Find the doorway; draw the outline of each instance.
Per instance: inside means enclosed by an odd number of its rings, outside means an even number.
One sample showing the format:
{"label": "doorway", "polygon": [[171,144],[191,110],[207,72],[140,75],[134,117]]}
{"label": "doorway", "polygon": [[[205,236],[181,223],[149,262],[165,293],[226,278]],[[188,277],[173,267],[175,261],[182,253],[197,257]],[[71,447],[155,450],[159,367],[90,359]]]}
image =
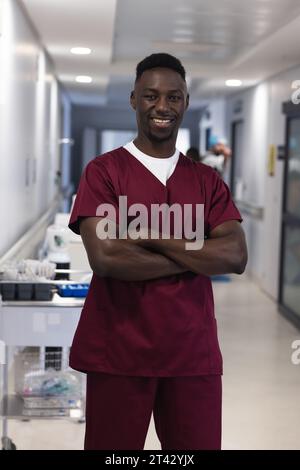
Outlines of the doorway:
{"label": "doorway", "polygon": [[281,263],[280,272],[280,278],[279,301],[281,308],[290,318],[300,325],[300,111],[295,111],[295,105],[287,105],[284,109],[287,115],[286,132],[286,151],[285,170],[283,194],[282,221]]}

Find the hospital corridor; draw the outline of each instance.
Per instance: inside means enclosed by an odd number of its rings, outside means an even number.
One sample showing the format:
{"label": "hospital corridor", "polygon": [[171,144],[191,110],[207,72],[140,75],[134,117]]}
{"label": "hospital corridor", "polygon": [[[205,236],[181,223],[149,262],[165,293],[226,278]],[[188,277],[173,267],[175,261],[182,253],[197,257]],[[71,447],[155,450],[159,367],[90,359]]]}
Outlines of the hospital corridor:
{"label": "hospital corridor", "polygon": [[0,0],[0,425],[2,450],[121,451],[178,451],[227,450],[234,451],[277,450],[300,450],[300,53],[297,40],[300,28],[300,0],[75,0]]}

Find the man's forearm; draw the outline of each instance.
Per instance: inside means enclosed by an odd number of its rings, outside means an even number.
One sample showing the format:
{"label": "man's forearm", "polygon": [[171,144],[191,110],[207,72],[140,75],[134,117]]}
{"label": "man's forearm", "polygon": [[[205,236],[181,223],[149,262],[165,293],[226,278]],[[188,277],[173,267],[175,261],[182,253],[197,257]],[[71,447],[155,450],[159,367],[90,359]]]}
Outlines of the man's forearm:
{"label": "man's forearm", "polygon": [[106,252],[105,256],[98,260],[92,267],[95,273],[102,277],[110,277],[116,279],[128,281],[136,281],[149,280],[168,276],[188,271],[185,267],[178,264],[173,260],[162,254],[153,252],[131,241],[125,240],[113,240],[109,242],[109,247]]}
{"label": "man's forearm", "polygon": [[97,232],[97,226],[101,218],[97,217],[89,217],[82,219],[80,225],[80,232],[88,257],[90,265],[94,273],[102,277],[109,277],[121,280],[130,281],[149,280],[181,273],[186,271],[186,269],[164,255],[159,253],[154,253],[149,249],[140,246],[139,241],[131,238],[127,239],[113,239],[105,238],[104,240],[99,238]]}
{"label": "man's forearm", "polygon": [[210,239],[205,240],[202,248],[198,250],[186,250],[186,244],[187,240],[183,239],[151,239],[143,241],[143,246],[150,248],[168,257],[186,269],[198,274],[209,275],[231,273],[242,273],[244,269],[246,261],[242,247],[234,234],[229,234],[223,237]]}

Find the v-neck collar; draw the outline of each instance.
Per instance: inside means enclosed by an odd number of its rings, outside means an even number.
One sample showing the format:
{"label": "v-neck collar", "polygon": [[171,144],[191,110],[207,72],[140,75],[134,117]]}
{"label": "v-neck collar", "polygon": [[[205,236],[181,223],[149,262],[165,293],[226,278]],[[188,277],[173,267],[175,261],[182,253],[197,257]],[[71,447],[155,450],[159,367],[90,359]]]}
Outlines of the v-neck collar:
{"label": "v-neck collar", "polygon": [[170,176],[166,181],[166,184],[163,184],[156,175],[151,172],[146,166],[124,147],[123,148],[130,157],[131,159],[135,161],[137,165],[143,168],[146,173],[147,174],[151,175],[163,188],[167,188],[168,185],[177,172],[179,166],[181,166],[182,162],[183,156],[181,152],[179,152],[179,156],[174,170]]}

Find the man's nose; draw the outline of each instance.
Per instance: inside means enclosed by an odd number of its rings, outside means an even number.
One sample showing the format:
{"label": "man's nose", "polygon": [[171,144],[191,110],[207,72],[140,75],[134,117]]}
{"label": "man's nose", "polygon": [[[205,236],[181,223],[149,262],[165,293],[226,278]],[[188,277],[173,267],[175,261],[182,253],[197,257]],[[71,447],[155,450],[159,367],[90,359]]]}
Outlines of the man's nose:
{"label": "man's nose", "polygon": [[156,110],[159,111],[164,112],[169,110],[169,105],[167,97],[163,96],[159,97],[156,103]]}

